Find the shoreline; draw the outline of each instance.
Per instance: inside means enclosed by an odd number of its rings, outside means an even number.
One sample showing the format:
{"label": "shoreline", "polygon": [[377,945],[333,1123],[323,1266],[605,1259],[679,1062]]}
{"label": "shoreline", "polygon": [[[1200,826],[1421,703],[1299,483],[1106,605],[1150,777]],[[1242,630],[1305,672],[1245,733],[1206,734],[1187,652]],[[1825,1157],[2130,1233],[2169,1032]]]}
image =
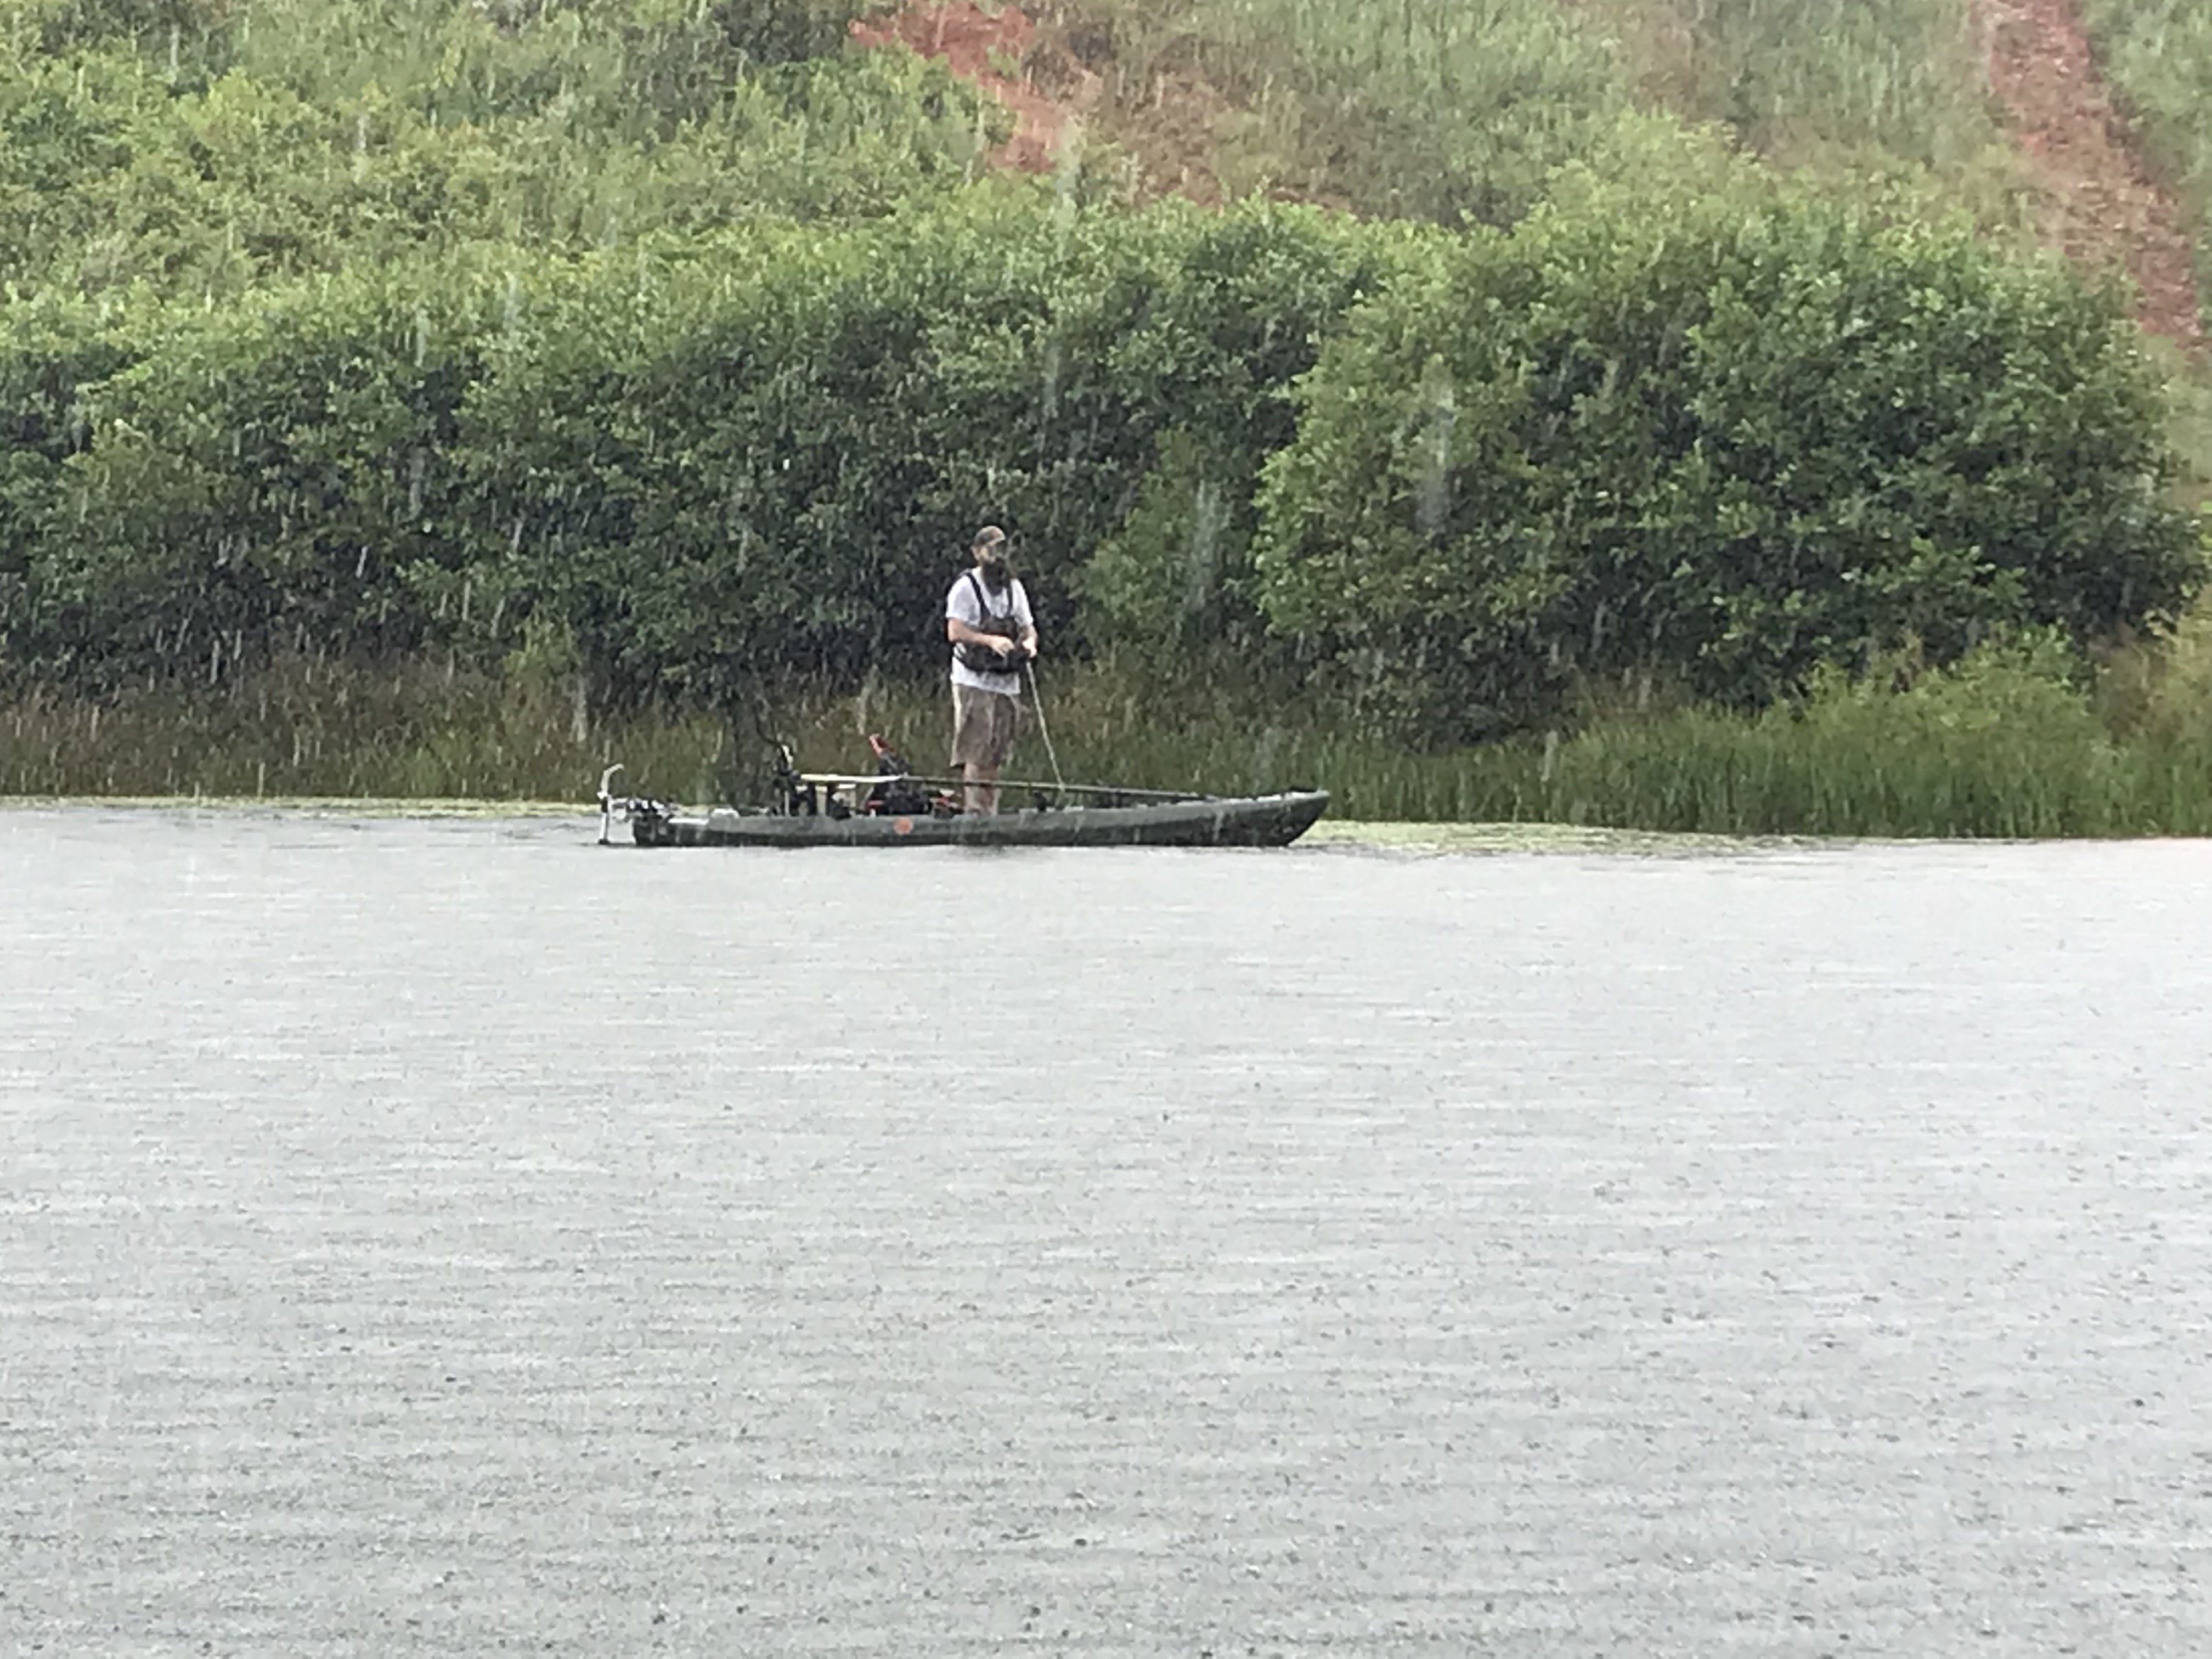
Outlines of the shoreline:
{"label": "shoreline", "polygon": [[[2212,841],[2212,836],[2170,834],[2027,836],[1735,834],[1650,830],[1547,821],[1428,821],[1323,817],[1294,843],[1294,849],[1425,855],[1541,854],[1712,854],[1834,850],[1849,847],[2026,844],[2054,842],[2101,844]],[[501,799],[458,797],[0,795],[0,813],[96,810],[251,813],[311,817],[436,821],[475,820],[576,821],[596,825],[596,804],[538,799]]]}
{"label": "shoreline", "polygon": [[[1892,837],[1713,834],[1541,822],[1466,822],[1323,818],[1294,844],[1299,849],[1424,854],[1737,853],[1834,848],[1850,845],[1928,844],[1991,839],[1959,836]],[[399,820],[574,820],[595,823],[599,810],[593,803],[552,800],[392,797],[0,795],[0,813],[97,810],[210,812]],[[2057,837],[2054,839],[2123,841],[2195,837]]]}

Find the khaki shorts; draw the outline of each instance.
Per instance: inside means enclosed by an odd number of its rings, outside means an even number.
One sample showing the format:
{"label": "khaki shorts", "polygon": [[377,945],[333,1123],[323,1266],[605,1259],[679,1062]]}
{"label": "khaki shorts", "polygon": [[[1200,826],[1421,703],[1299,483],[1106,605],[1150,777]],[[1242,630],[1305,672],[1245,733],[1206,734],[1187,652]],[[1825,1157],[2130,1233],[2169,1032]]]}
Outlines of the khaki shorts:
{"label": "khaki shorts", "polygon": [[1018,697],[956,683],[952,684],[954,724],[951,763],[955,768],[972,764],[993,769],[1001,767],[1011,756],[1020,726],[1020,706]]}

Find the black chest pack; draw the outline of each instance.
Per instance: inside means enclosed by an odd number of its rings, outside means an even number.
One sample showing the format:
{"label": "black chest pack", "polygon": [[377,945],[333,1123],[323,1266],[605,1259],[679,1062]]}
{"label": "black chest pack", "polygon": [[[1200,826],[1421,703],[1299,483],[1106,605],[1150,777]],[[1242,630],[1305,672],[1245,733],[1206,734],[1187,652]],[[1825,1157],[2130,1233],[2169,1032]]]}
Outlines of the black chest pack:
{"label": "black chest pack", "polygon": [[1010,584],[1008,593],[1008,612],[1003,616],[992,614],[981,583],[973,570],[965,578],[975,595],[980,620],[973,625],[977,632],[999,635],[1016,641],[1016,649],[1002,656],[991,647],[963,641],[955,646],[955,656],[960,663],[972,672],[986,674],[1017,674],[1025,657],[1019,648],[1022,628],[1012,611],[1013,600]]}

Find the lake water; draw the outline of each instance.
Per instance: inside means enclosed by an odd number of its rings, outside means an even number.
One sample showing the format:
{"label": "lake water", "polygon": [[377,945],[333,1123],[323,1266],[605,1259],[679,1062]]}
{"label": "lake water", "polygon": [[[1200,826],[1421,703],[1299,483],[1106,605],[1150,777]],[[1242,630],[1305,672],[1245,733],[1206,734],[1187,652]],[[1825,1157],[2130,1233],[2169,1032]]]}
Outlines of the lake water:
{"label": "lake water", "polygon": [[240,812],[9,809],[0,825],[0,1651],[164,1654],[1578,1655],[2177,1654],[2212,1650],[2212,855],[2207,844],[1872,847],[1656,857],[1255,853],[644,853],[594,848],[586,821],[398,821]]}

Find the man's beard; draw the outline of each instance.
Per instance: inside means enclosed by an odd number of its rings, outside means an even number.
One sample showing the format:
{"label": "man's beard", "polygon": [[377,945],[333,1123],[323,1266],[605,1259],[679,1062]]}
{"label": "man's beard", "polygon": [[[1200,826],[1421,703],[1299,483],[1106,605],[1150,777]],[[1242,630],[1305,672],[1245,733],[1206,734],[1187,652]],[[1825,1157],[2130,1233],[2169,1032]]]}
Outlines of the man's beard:
{"label": "man's beard", "polygon": [[1010,579],[1010,574],[1004,562],[993,562],[981,566],[981,579],[987,586],[995,592],[1005,591]]}

